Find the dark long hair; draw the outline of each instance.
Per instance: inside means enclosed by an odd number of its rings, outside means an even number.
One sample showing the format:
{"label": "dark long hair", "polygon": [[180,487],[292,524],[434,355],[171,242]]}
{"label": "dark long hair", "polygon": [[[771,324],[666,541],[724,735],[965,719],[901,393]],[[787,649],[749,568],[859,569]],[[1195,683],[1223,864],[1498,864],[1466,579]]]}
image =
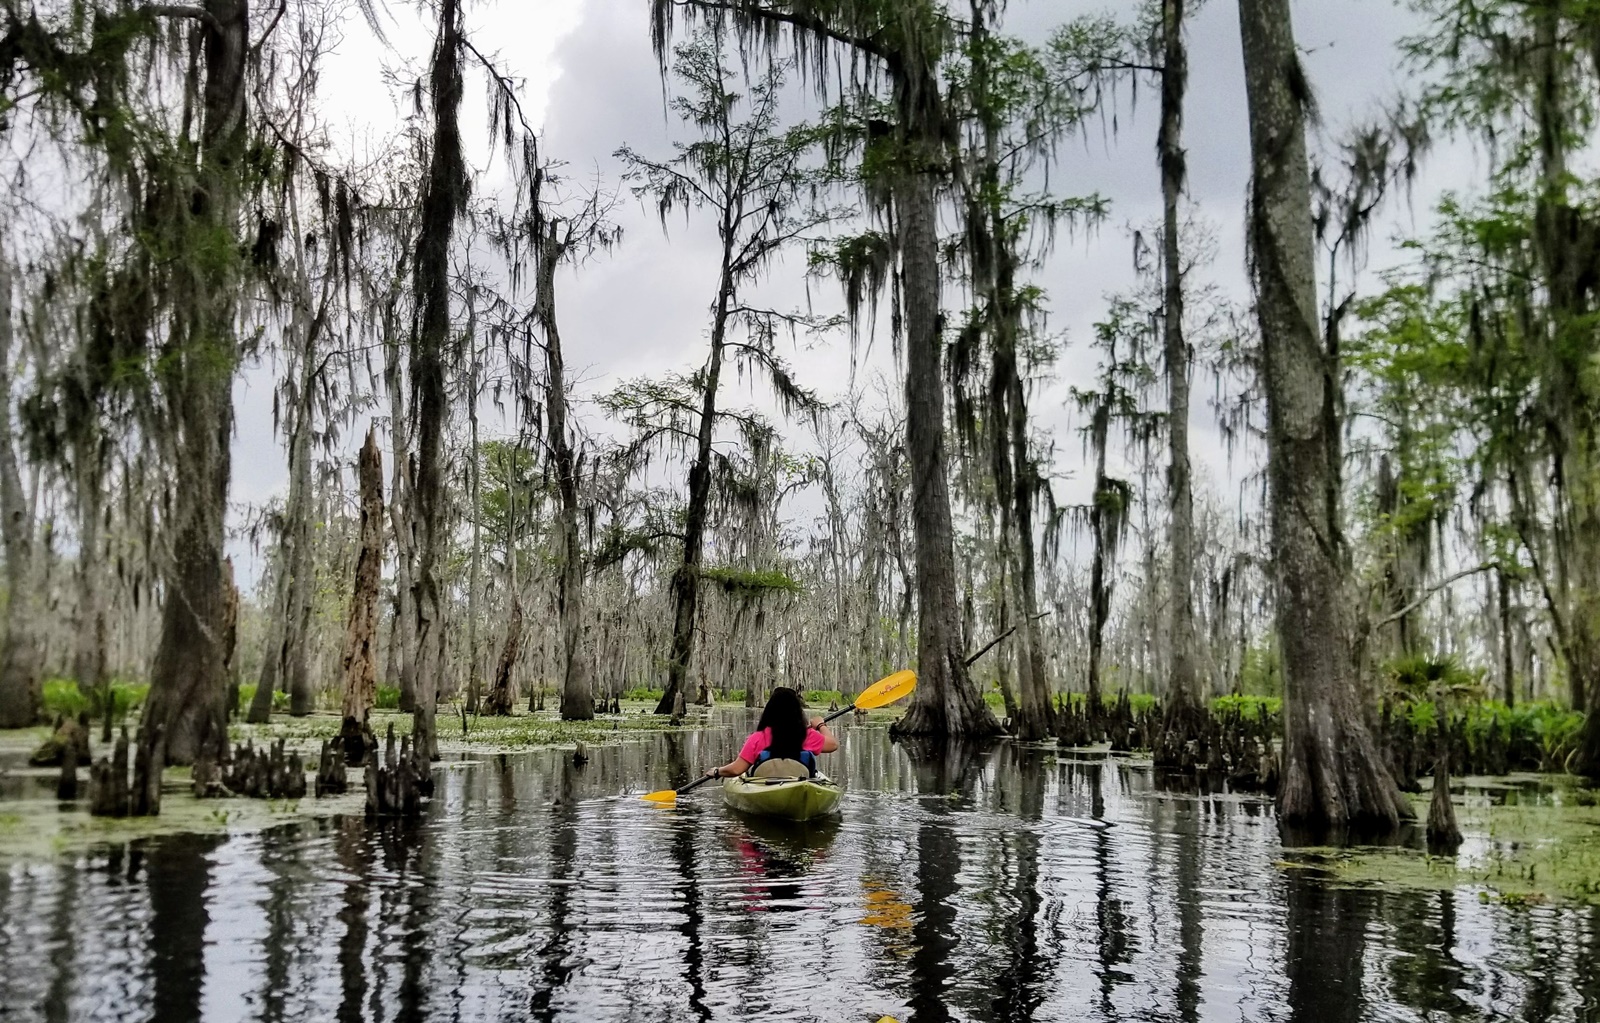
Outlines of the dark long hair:
{"label": "dark long hair", "polygon": [[795,690],[787,687],[776,687],[772,693],[759,720],[757,731],[771,728],[770,750],[774,759],[799,759],[802,750],[808,727],[804,704]]}

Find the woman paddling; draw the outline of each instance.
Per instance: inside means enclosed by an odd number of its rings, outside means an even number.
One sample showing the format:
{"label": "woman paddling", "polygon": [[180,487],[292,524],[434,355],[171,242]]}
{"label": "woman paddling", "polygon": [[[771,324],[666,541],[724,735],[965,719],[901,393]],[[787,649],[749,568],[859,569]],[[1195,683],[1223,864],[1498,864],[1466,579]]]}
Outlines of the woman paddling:
{"label": "woman paddling", "polygon": [[806,777],[815,775],[817,768],[816,754],[834,752],[839,748],[837,740],[827,731],[823,717],[819,715],[808,720],[802,700],[793,689],[778,686],[769,698],[755,731],[746,739],[739,755],[727,764],[707,770],[707,775],[713,777],[735,777],[753,769],[757,777]]}

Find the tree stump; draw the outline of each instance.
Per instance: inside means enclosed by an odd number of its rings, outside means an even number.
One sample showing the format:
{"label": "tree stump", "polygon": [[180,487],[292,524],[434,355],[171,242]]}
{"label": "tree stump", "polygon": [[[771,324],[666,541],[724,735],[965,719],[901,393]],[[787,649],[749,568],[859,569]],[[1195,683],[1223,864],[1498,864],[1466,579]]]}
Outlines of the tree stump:
{"label": "tree stump", "polygon": [[[155,817],[161,814],[161,772],[166,769],[166,745],[162,736],[163,729],[161,725],[152,725],[149,730],[149,742],[145,741],[144,733],[140,734],[138,743],[134,743],[133,766],[133,781],[128,791],[128,817]],[[125,727],[122,734],[128,734]]]}
{"label": "tree stump", "polygon": [[[224,773],[223,766],[210,743],[202,743],[192,770],[192,790],[196,798],[220,798],[232,795],[224,782]],[[227,752],[225,743],[223,753]]]}
{"label": "tree stump", "polygon": [[62,800],[75,800],[78,795],[78,778],[77,774],[78,758],[78,748],[76,744],[68,743],[65,749],[57,789],[57,799]]}
{"label": "tree stump", "polygon": [[580,739],[576,744],[572,757],[573,764],[580,767],[586,764],[589,760],[589,755],[584,744]]}
{"label": "tree stump", "polygon": [[1430,853],[1437,855],[1452,853],[1458,848],[1463,840],[1449,793],[1449,773],[1447,759],[1441,756],[1436,763],[1434,774],[1434,787],[1426,827],[1426,836]]}
{"label": "tree stump", "polygon": [[362,767],[374,764],[378,744],[375,736],[371,729],[368,717],[364,715],[360,723],[352,716],[347,715],[344,719],[338,740],[342,748],[345,765],[349,767]]}
{"label": "tree stump", "polygon": [[369,817],[390,817],[413,818],[420,816],[423,797],[431,791],[431,779],[421,779],[416,756],[413,755],[410,736],[401,740],[397,752],[394,726],[391,722],[387,733],[382,766],[370,765],[366,773],[366,812]]}
{"label": "tree stump", "polygon": [[[336,738],[327,740],[322,748],[316,780],[315,794],[319,797],[346,793],[348,786],[345,757],[341,741]],[[354,721],[348,717],[346,721]]]}
{"label": "tree stump", "polygon": [[121,817],[128,815],[130,798],[128,774],[128,757],[129,739],[125,726],[115,748],[113,756],[92,764],[90,771],[90,812],[92,816]]}
{"label": "tree stump", "polygon": [[30,755],[29,764],[34,767],[60,767],[65,763],[67,749],[72,748],[79,764],[92,764],[89,723],[87,712],[82,712],[76,719],[57,716],[52,736],[43,743]]}

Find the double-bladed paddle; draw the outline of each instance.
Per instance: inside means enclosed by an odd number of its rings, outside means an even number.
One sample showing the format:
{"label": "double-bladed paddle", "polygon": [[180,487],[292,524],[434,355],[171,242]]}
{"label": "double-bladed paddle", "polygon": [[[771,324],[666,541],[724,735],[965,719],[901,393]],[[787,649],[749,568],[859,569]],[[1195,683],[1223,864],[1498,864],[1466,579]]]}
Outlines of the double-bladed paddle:
{"label": "double-bladed paddle", "polygon": [[[890,705],[910,694],[916,686],[916,676],[913,671],[903,670],[881,680],[862,692],[853,705],[828,715],[824,720],[825,724],[855,711],[866,711]],[[678,789],[661,790],[642,796],[644,800],[665,804],[674,803],[679,795],[686,793],[710,780],[714,776],[704,775],[698,779]]]}

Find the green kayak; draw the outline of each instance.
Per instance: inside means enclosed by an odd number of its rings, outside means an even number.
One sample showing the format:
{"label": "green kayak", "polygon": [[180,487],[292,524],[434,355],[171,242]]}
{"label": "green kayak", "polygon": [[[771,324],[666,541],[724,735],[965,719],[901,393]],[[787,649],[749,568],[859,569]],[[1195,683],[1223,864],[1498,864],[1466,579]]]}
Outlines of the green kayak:
{"label": "green kayak", "polygon": [[741,777],[725,779],[723,789],[725,802],[734,809],[747,813],[796,821],[806,821],[835,812],[842,794],[841,787],[819,773],[810,779]]}

